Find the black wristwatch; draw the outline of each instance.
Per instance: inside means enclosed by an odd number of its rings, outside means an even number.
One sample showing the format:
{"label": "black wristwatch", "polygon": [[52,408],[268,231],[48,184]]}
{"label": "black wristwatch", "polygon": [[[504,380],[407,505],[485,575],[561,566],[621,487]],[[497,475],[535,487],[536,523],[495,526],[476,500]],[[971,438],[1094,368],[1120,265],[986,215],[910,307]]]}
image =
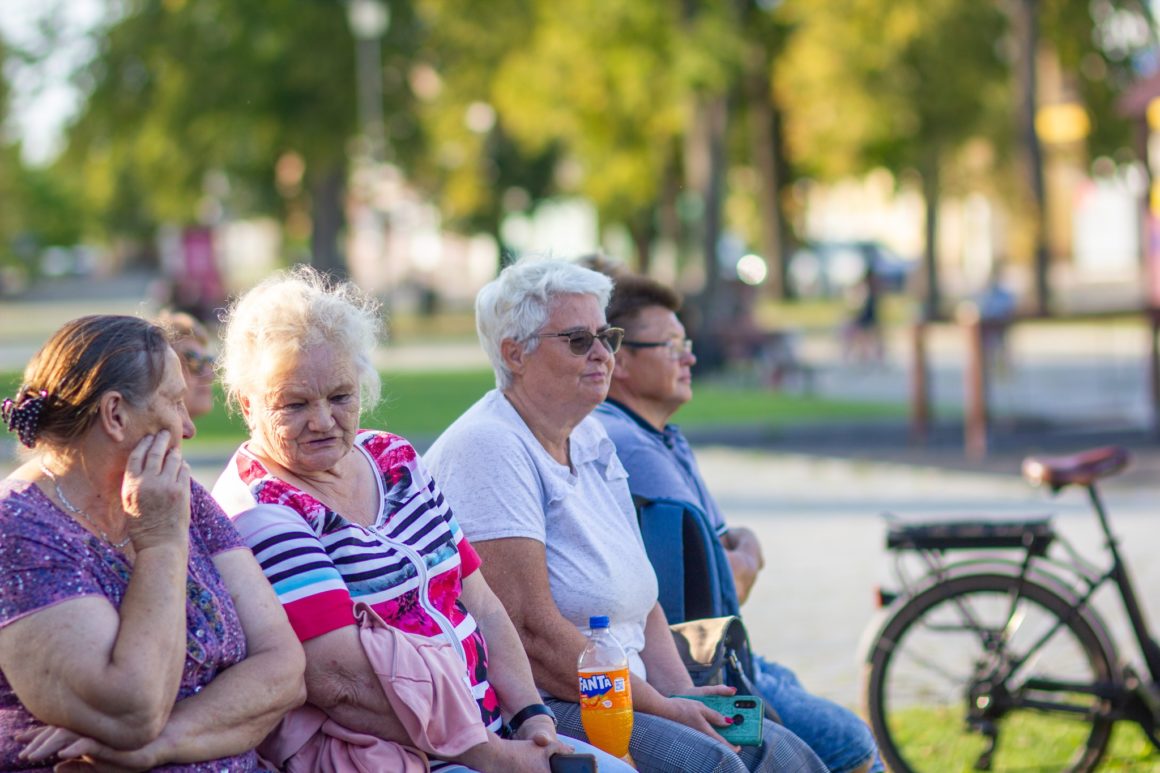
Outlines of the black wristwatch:
{"label": "black wristwatch", "polygon": [[557,721],[553,711],[550,707],[542,703],[532,704],[522,709],[513,715],[508,725],[513,736],[527,720],[535,716],[546,716],[551,718],[555,726]]}

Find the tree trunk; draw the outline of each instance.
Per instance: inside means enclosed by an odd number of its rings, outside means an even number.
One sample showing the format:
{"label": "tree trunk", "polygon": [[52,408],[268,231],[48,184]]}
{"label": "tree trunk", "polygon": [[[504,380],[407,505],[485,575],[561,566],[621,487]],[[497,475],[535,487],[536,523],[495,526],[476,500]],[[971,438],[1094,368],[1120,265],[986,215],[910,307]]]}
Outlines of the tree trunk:
{"label": "tree trunk", "polygon": [[1046,222],[1047,218],[1042,149],[1035,127],[1038,93],[1036,58],[1038,50],[1038,35],[1037,0],[1017,0],[1014,13],[1014,22],[1021,60],[1017,69],[1017,92],[1019,100],[1019,134],[1023,151],[1023,157],[1034,214],[1034,281],[1036,310],[1040,314],[1047,314],[1051,304],[1051,291],[1049,281],[1049,257],[1047,243]]}
{"label": "tree trunk", "polygon": [[924,265],[926,281],[924,291],[923,306],[924,320],[935,320],[940,317],[941,297],[939,286],[937,251],[938,225],[938,213],[940,202],[940,154],[937,148],[932,148],[922,173],[923,192],[926,208],[924,223],[925,232]]}
{"label": "tree trunk", "polygon": [[717,293],[720,272],[718,254],[718,244],[721,232],[726,160],[725,135],[727,119],[727,103],[725,95],[700,95],[696,100],[693,123],[686,149],[686,173],[690,189],[698,193],[701,201],[700,236],[705,282],[701,295],[703,311],[710,312]]}
{"label": "tree trunk", "polygon": [[349,274],[344,255],[339,243],[339,237],[344,224],[345,168],[339,163],[334,163],[313,179],[311,186],[311,204],[312,222],[311,241],[312,265],[320,271],[341,279],[347,278]]}
{"label": "tree trunk", "polygon": [[769,61],[762,51],[754,50],[747,61],[746,88],[748,106],[750,153],[759,178],[758,202],[760,215],[761,249],[771,269],[771,289],[776,296],[784,299],[792,295],[787,280],[786,262],[788,257],[783,240],[784,230],[784,217],[780,202],[780,180],[777,155],[779,142],[776,129]]}
{"label": "tree trunk", "polygon": [[635,248],[637,259],[637,270],[639,274],[646,275],[650,274],[653,241],[656,235],[656,229],[651,211],[646,210],[631,220],[629,229]]}

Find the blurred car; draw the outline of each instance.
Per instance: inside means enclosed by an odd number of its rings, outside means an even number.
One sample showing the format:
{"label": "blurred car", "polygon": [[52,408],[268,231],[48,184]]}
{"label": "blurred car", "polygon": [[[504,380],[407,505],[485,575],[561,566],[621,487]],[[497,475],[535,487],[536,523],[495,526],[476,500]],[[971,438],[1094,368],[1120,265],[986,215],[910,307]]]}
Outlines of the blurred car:
{"label": "blurred car", "polygon": [[905,290],[910,276],[916,269],[918,262],[901,257],[885,246],[875,241],[813,241],[805,243],[791,255],[788,268],[789,282],[798,297],[829,297],[841,295],[860,282],[868,269],[872,269],[878,279],[880,289],[886,292],[900,292]]}

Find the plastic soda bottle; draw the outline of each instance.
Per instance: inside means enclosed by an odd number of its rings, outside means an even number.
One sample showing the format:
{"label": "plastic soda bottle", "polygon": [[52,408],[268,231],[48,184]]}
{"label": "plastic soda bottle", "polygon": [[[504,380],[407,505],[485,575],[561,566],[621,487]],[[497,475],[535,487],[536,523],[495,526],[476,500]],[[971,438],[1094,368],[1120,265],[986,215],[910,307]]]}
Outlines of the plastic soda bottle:
{"label": "plastic soda bottle", "polygon": [[590,620],[589,640],[578,661],[578,674],[582,725],[590,743],[615,757],[622,758],[627,756],[633,725],[633,713],[628,658],[622,646],[611,633],[608,616],[592,616]]}

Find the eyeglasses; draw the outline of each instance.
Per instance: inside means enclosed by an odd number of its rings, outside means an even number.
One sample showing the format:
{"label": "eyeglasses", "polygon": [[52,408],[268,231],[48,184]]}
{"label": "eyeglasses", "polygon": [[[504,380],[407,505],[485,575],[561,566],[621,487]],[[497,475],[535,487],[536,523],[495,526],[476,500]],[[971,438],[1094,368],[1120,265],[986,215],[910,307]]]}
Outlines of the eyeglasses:
{"label": "eyeglasses", "polygon": [[617,353],[626,332],[622,328],[610,327],[596,333],[586,330],[578,330],[556,333],[541,333],[536,337],[545,338],[555,337],[567,339],[571,353],[578,356],[584,356],[588,354],[595,340],[599,340],[609,353]]}
{"label": "eyeglasses", "polygon": [[641,349],[668,348],[669,359],[678,360],[684,356],[689,355],[693,353],[693,341],[690,339],[678,339],[674,338],[666,341],[657,342],[623,341],[623,345],[632,348]]}
{"label": "eyeglasses", "polygon": [[214,356],[207,354],[200,354],[192,350],[188,350],[181,353],[182,358],[191,374],[197,377],[204,377],[212,375],[216,360]]}

